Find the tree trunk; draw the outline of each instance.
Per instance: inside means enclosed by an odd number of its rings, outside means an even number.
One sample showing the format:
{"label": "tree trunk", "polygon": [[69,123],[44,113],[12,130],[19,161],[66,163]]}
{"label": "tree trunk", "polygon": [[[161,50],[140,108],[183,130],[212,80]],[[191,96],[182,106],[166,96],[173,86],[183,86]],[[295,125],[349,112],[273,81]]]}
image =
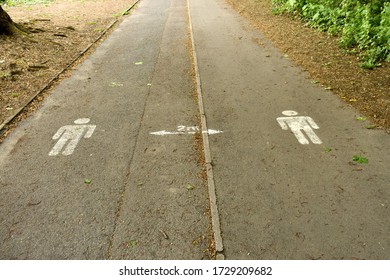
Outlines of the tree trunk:
{"label": "tree trunk", "polygon": [[27,30],[21,26],[13,22],[13,21],[6,11],[5,12],[0,4],[0,35],[12,35],[21,33],[25,33]]}

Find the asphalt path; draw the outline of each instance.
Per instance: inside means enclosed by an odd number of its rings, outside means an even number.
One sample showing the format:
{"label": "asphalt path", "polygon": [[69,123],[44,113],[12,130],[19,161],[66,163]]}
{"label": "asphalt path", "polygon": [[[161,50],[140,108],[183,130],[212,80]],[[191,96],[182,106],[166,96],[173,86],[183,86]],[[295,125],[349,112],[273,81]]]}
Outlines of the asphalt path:
{"label": "asphalt path", "polygon": [[[220,0],[191,1],[191,13],[206,114],[209,125],[225,132],[210,139],[225,255],[227,259],[390,259],[390,215],[389,204],[390,184],[389,135],[381,131],[365,129],[368,124],[357,120],[360,115],[339,100],[328,91],[312,84],[306,74],[296,67],[281,53],[274,49],[264,37],[253,29]],[[356,156],[362,161],[368,158],[368,164],[358,163],[352,159]]]}
{"label": "asphalt path", "polygon": [[[38,111],[28,119],[1,145],[0,210],[0,258],[8,259],[206,259],[210,232],[207,195],[201,164],[197,160],[195,136],[187,133],[169,137],[160,137],[149,133],[163,130],[172,131],[192,129],[196,126],[197,106],[194,96],[194,83],[191,75],[192,63],[188,48],[187,9],[185,1],[156,1],[146,0],[141,2],[133,12],[97,50],[93,55],[74,71],[72,76],[59,85]],[[75,138],[78,145],[70,144]]]}
{"label": "asphalt path", "polygon": [[[40,109],[19,125],[0,146],[0,259],[208,259],[213,248],[227,259],[390,259],[390,253],[390,184],[389,135],[380,130],[365,129],[369,123],[330,92],[310,82],[310,78],[221,0],[142,0],[136,8],[95,52],[52,92]],[[210,206],[210,181],[216,186],[216,205]],[[204,162],[198,157],[205,151],[208,178],[204,177]],[[208,135],[204,151],[199,142],[199,134]],[[195,93],[202,95],[203,115],[198,103]],[[191,48],[191,35],[195,49]]]}

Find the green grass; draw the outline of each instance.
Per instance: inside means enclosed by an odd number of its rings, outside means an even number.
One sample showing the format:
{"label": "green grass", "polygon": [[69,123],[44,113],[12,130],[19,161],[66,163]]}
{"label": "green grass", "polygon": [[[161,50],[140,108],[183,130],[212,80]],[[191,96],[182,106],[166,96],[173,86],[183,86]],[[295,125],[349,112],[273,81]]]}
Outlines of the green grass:
{"label": "green grass", "polygon": [[8,6],[26,5],[44,4],[47,4],[53,1],[54,0],[10,0],[2,1],[0,0],[0,4],[5,2]]}

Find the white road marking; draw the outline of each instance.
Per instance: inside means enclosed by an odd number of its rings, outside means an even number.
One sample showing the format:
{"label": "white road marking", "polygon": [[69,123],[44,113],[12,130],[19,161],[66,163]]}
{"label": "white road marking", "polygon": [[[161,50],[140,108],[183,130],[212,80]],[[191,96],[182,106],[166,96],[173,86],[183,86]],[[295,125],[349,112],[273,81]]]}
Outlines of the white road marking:
{"label": "white road marking", "polygon": [[[74,151],[78,143],[84,135],[84,138],[90,138],[94,132],[96,125],[87,125],[91,120],[87,118],[81,118],[74,121],[75,125],[67,125],[60,128],[51,139],[55,140],[59,139],[50,152],[48,156],[55,156],[59,154],[63,149],[62,155],[71,155]],[[68,145],[65,147],[66,143]]]}
{"label": "white road marking", "polygon": [[[187,126],[179,125],[176,131],[169,131],[163,130],[149,133],[152,135],[162,136],[171,135],[180,135],[184,134],[189,135],[193,135],[200,131],[200,129],[196,126]],[[202,131],[203,134],[206,134],[211,135],[223,133],[223,131],[211,129],[206,130],[208,131]]]}
{"label": "white road marking", "polygon": [[295,111],[287,111],[283,111],[282,114],[288,117],[280,117],[276,119],[283,130],[288,130],[289,127],[298,140],[300,144],[306,145],[310,143],[302,131],[304,131],[309,139],[315,144],[322,144],[322,142],[318,136],[314,133],[313,129],[319,129],[319,127],[314,121],[311,117],[305,116],[295,116],[299,114]]}
{"label": "white road marking", "polygon": [[210,135],[219,134],[223,133],[223,131],[218,130],[208,129],[207,131],[203,131],[202,133],[206,133]]}

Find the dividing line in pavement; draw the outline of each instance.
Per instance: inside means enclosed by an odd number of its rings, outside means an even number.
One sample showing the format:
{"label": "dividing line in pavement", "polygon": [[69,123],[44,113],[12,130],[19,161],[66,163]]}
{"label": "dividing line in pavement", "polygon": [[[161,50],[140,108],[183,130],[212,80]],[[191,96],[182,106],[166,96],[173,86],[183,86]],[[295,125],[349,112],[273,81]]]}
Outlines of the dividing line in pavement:
{"label": "dividing line in pavement", "polygon": [[[131,158],[127,167],[127,172],[125,181],[122,190],[121,195],[115,214],[115,220],[114,227],[111,234],[110,238],[109,245],[106,255],[106,259],[112,259],[112,255],[114,242],[114,236],[117,230],[118,225],[120,216],[122,211],[122,208],[124,204],[126,189],[129,184],[131,173],[131,167],[134,162],[133,160],[135,156],[136,149],[134,149],[131,154]],[[136,138],[134,146],[135,147],[137,146],[140,138],[140,133],[144,118],[147,104],[150,96],[151,91],[151,87],[149,86],[145,100],[143,104],[141,116],[140,121],[137,128]],[[157,60],[160,55],[161,51],[161,45],[163,32],[159,41],[159,48],[157,56]],[[151,82],[156,72],[156,62],[153,67],[152,74],[150,78]],[[137,0],[129,10],[133,8],[141,0]]]}
{"label": "dividing line in pavement", "polygon": [[[208,133],[202,133],[203,145],[205,160],[207,176],[208,190],[209,194],[211,215],[213,231],[214,238],[217,256],[217,259],[224,259],[223,253],[223,243],[220,224],[218,208],[216,194],[211,155]],[[201,81],[198,68],[197,57],[195,46],[191,17],[190,6],[190,0],[187,0],[187,6],[189,26],[189,31],[191,40],[192,48],[193,59],[196,82],[196,91],[198,99],[198,103],[201,120],[201,131],[208,131],[207,122],[204,108],[202,92],[201,87]]]}

